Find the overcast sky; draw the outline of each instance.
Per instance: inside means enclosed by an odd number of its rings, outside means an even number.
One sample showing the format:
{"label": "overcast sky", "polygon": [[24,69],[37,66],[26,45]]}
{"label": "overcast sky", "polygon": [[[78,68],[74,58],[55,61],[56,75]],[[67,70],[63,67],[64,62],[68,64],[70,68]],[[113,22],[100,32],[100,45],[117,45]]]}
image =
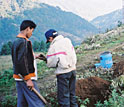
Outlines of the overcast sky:
{"label": "overcast sky", "polygon": [[62,9],[68,11],[70,11],[78,15],[79,15],[84,18],[90,21],[91,20],[96,17],[99,16],[109,13],[118,9],[121,9],[122,7],[122,0],[39,0],[41,1],[48,4],[55,6],[59,6]]}

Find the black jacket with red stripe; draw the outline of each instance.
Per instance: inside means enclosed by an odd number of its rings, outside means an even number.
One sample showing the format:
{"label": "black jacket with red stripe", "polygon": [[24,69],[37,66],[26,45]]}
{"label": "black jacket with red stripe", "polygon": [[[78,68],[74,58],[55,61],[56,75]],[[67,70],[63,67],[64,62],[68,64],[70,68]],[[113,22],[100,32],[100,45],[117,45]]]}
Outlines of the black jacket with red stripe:
{"label": "black jacket with red stripe", "polygon": [[24,78],[24,80],[27,80],[31,78],[31,77],[35,77],[35,73],[33,72],[35,72],[34,65],[34,58],[32,48],[31,42],[26,40],[26,38],[18,36],[18,38],[15,38],[17,39],[13,42],[12,51],[12,55],[13,67],[14,73],[13,77],[19,79],[18,73],[19,74],[21,74]]}

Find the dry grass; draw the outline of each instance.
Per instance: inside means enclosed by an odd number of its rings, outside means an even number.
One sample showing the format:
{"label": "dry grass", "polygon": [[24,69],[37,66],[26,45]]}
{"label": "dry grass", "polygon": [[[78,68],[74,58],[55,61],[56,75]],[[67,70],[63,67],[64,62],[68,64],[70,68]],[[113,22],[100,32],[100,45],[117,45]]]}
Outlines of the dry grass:
{"label": "dry grass", "polygon": [[[13,67],[12,62],[12,60],[11,55],[7,55],[3,56],[0,56],[0,72],[4,71],[5,70],[9,69]],[[36,52],[35,55],[38,55],[42,52]],[[37,63],[41,62],[39,61],[41,60],[37,60]]]}
{"label": "dry grass", "polygon": [[12,60],[10,55],[5,55],[7,56],[0,56],[0,72],[8,69],[12,68]]}

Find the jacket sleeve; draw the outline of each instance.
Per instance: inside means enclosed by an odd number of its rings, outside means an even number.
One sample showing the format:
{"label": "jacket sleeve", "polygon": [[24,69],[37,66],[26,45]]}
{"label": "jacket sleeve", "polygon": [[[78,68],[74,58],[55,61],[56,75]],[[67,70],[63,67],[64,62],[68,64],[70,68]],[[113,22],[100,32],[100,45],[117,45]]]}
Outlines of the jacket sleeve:
{"label": "jacket sleeve", "polygon": [[57,45],[52,46],[54,47],[50,47],[50,48],[47,55],[47,66],[50,67],[59,67],[65,69],[69,68],[69,64],[67,60],[67,53],[65,49],[66,48],[61,45],[57,44]]}
{"label": "jacket sleeve", "polygon": [[47,66],[50,68],[56,68],[57,67],[59,62],[59,58],[58,58],[54,49],[55,48],[50,48],[47,54]]}
{"label": "jacket sleeve", "polygon": [[67,59],[67,53],[65,51],[65,54],[62,54],[58,55],[58,56],[60,60],[58,64],[58,68],[59,67],[63,69],[67,69],[71,66],[68,60]]}
{"label": "jacket sleeve", "polygon": [[77,58],[75,50],[73,44],[72,46],[72,53],[71,51],[72,55],[72,63],[76,65],[77,61]]}
{"label": "jacket sleeve", "polygon": [[65,38],[64,42],[61,48],[62,50],[65,54],[61,54],[58,56],[60,60],[58,64],[59,67],[65,69],[67,69],[75,65],[76,65],[77,60],[75,51],[73,46],[70,40],[71,39]]}
{"label": "jacket sleeve", "polygon": [[22,42],[21,43],[18,50],[18,55],[17,64],[19,69],[21,69],[21,72],[18,72],[22,75],[23,75],[25,80],[31,79],[30,78],[28,66],[27,52],[28,51],[27,48],[27,41],[25,40]]}

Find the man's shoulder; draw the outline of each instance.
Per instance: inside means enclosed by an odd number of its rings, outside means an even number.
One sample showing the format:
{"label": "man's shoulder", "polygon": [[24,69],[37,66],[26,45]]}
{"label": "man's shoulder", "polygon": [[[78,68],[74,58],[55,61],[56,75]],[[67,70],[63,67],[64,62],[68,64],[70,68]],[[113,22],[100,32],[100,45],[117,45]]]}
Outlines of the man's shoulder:
{"label": "man's shoulder", "polygon": [[52,48],[56,48],[59,47],[57,48],[63,47],[67,47],[72,44],[70,39],[66,37],[60,35],[61,37],[52,44]]}
{"label": "man's shoulder", "polygon": [[68,38],[66,37],[62,40],[63,44],[67,45],[72,44],[71,40]]}
{"label": "man's shoulder", "polygon": [[61,37],[55,42],[69,42],[72,41],[68,38],[61,35],[60,34]]}
{"label": "man's shoulder", "polygon": [[13,45],[17,45],[25,43],[26,40],[22,38],[17,38],[13,41]]}
{"label": "man's shoulder", "polygon": [[70,42],[72,41],[68,38],[66,37],[65,37],[64,40]]}
{"label": "man's shoulder", "polygon": [[23,38],[17,38],[16,37],[15,42],[24,42],[27,41]]}

